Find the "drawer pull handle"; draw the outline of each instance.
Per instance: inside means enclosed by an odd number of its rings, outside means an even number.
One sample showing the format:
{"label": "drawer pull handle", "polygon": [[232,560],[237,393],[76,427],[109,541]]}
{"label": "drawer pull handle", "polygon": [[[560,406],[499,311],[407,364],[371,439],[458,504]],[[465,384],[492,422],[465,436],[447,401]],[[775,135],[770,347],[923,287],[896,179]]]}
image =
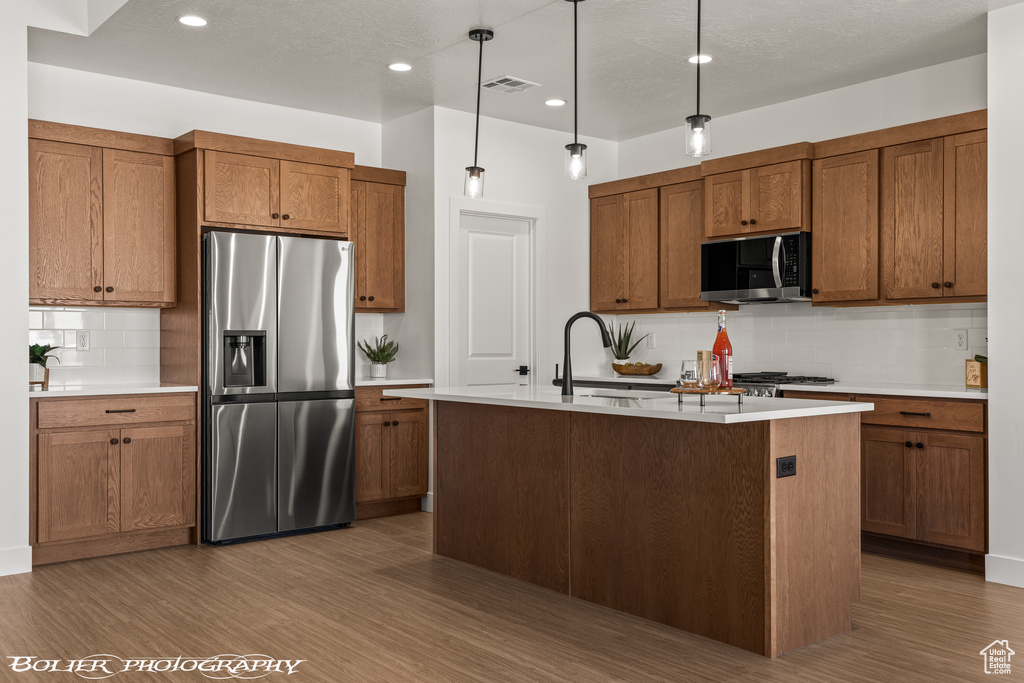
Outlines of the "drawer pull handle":
{"label": "drawer pull handle", "polygon": [[931,412],[918,412],[900,411],[900,414],[906,416],[915,416],[926,417],[931,418]]}
{"label": "drawer pull handle", "polygon": [[109,414],[114,413],[132,413],[136,412],[136,409],[107,409],[105,412]]}
{"label": "drawer pull handle", "polygon": [[403,399],[400,397],[382,397],[381,396],[380,401],[399,401]]}

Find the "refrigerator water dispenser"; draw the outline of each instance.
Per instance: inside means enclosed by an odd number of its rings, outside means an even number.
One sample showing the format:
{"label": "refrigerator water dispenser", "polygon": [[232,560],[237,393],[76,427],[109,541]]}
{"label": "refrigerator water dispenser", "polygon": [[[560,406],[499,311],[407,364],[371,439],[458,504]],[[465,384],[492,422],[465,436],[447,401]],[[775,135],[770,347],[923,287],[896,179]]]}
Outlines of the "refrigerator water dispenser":
{"label": "refrigerator water dispenser", "polygon": [[223,381],[225,387],[253,387],[266,385],[266,330],[226,330],[223,334],[223,364],[224,374]]}

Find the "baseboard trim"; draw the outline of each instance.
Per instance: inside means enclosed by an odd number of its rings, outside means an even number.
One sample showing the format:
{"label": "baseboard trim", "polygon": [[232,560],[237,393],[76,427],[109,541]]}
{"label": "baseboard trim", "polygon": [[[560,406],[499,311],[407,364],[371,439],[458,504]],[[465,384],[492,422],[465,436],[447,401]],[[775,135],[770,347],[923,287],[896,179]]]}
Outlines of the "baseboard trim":
{"label": "baseboard trim", "polygon": [[428,492],[427,496],[421,498],[421,510],[428,512],[433,512],[434,495],[433,492]]}
{"label": "baseboard trim", "polygon": [[949,548],[933,546],[912,541],[877,535],[867,532],[862,532],[861,541],[861,551],[930,565],[946,567],[983,575],[985,571],[985,555]]}
{"label": "baseboard trim", "polygon": [[32,571],[32,547],[28,545],[0,549],[0,576],[28,573]]}
{"label": "baseboard trim", "polygon": [[1004,557],[990,554],[986,558],[985,575],[986,581],[1024,588],[1024,559]]}

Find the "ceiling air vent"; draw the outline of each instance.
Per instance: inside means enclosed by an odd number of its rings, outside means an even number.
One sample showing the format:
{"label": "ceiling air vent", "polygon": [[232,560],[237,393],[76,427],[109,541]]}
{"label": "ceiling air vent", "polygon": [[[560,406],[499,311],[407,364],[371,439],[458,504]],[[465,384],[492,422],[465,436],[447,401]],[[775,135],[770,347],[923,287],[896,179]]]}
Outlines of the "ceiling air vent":
{"label": "ceiling air vent", "polygon": [[493,91],[508,94],[521,92],[540,85],[520,78],[505,75],[496,78],[490,79],[482,84],[483,88]]}

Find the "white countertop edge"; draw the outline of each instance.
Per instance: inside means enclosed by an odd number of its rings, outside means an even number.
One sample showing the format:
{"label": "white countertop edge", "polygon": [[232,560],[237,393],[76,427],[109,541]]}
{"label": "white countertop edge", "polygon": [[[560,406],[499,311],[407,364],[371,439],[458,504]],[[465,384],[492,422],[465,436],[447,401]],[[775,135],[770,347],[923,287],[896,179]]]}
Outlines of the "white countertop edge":
{"label": "white countertop edge", "polygon": [[876,384],[857,382],[840,382],[828,385],[784,384],[779,386],[781,390],[838,393],[885,395],[931,398],[956,398],[974,400],[986,400],[988,396],[987,389],[977,389],[962,387],[955,385],[923,384]]}
{"label": "white countertop edge", "polygon": [[54,398],[78,396],[93,396],[126,394],[191,393],[198,392],[198,386],[161,384],[131,384],[91,385],[56,387],[51,387],[47,390],[29,390],[29,398]]}
{"label": "white countertop edge", "polygon": [[[632,417],[679,420],[721,424],[730,424],[871,411],[875,406],[870,403],[752,397],[744,398],[743,412],[734,396],[708,396],[705,412],[700,409],[698,396],[686,397],[681,412],[675,395],[655,398],[645,407],[630,408],[579,402],[563,402],[558,388],[524,387],[533,391],[497,390],[489,391],[480,387],[436,389],[391,389],[383,392],[387,396],[513,407],[593,413]],[[655,392],[622,391],[623,394],[635,394],[639,397],[649,396]],[[529,392],[530,396],[516,395]]]}
{"label": "white countertop edge", "polygon": [[422,384],[433,385],[434,381],[433,378],[389,378],[384,379],[370,378],[360,378],[355,380],[355,387],[384,386],[405,385]]}

